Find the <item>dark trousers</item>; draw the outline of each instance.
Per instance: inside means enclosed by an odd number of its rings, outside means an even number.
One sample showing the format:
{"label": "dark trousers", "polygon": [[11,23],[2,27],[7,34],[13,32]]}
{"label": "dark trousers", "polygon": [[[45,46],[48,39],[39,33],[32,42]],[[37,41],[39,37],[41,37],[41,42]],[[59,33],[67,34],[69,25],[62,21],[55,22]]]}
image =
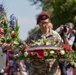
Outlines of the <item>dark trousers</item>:
{"label": "dark trousers", "polygon": [[4,75],[4,73],[0,73],[0,75]]}
{"label": "dark trousers", "polygon": [[59,62],[59,66],[61,71],[61,75],[68,75],[66,73],[66,69],[68,62],[66,61],[62,62]]}

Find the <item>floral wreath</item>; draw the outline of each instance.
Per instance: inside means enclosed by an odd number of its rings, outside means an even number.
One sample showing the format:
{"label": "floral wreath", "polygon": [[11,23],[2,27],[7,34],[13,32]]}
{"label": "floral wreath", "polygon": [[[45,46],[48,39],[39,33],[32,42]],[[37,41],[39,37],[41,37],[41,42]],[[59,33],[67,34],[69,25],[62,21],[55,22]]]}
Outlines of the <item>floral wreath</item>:
{"label": "floral wreath", "polygon": [[74,61],[76,59],[76,55],[74,51],[72,50],[71,46],[67,45],[68,44],[64,44],[61,42],[56,43],[58,42],[47,42],[45,37],[43,38],[42,39],[38,41],[32,40],[32,43],[25,45],[27,46],[22,46],[18,49],[20,50],[19,53],[14,55],[14,58],[17,59],[24,59],[29,60],[27,59],[34,60],[44,60],[52,58],[58,58],[56,57],[61,58],[65,58],[69,61]]}

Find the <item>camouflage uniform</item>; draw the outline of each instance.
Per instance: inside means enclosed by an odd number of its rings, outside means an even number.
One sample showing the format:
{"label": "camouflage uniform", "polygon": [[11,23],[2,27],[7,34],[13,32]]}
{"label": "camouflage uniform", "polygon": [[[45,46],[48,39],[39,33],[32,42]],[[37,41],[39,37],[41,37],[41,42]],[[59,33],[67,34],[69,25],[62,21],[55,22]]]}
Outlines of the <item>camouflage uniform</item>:
{"label": "camouflage uniform", "polygon": [[[46,61],[39,61],[41,60],[35,61],[34,60],[31,64],[30,69],[30,75],[56,75],[56,73],[55,73],[57,69],[58,64],[57,59],[49,59],[51,60],[47,59],[50,60],[45,62]],[[54,42],[59,42],[61,39],[60,35],[56,32],[52,30],[49,30],[49,33],[45,34],[42,34],[40,30],[37,31],[27,38],[26,43],[31,43],[31,40],[36,40],[36,41],[40,39],[44,36],[47,38],[47,41],[52,41],[52,42],[56,41]]]}

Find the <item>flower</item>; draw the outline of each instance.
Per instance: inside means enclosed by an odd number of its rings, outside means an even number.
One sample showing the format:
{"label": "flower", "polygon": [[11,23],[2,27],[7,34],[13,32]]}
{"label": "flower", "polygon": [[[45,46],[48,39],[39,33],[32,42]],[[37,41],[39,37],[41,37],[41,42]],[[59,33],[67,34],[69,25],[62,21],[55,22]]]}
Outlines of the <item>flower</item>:
{"label": "flower", "polygon": [[14,31],[12,31],[10,35],[11,35],[11,37],[15,36],[16,32]]}
{"label": "flower", "polygon": [[34,56],[34,52],[29,52],[30,56]]}
{"label": "flower", "polygon": [[27,46],[31,46],[32,45],[28,43]]}
{"label": "flower", "polygon": [[4,7],[1,3],[0,5],[0,10],[1,12],[4,11]]}
{"label": "flower", "polygon": [[55,52],[57,53],[55,54],[60,55],[60,52],[58,51]]}
{"label": "flower", "polygon": [[62,46],[64,44],[61,42],[59,42],[59,45]]}
{"label": "flower", "polygon": [[64,46],[64,50],[69,51],[71,50],[71,47],[70,46],[65,44]]}
{"label": "flower", "polygon": [[60,50],[60,54],[63,55],[65,54],[65,51],[64,50]]}
{"label": "flower", "polygon": [[19,54],[15,54],[14,57],[15,58],[19,57]]}
{"label": "flower", "polygon": [[28,56],[28,52],[24,52],[24,57],[27,57]]}
{"label": "flower", "polygon": [[76,55],[72,49],[71,46],[64,44],[61,42],[56,43],[58,42],[47,42],[46,38],[44,38],[42,39],[37,41],[33,40],[32,39],[32,43],[29,43],[25,46],[27,47],[21,46],[20,52],[22,52],[21,56],[20,54],[17,56],[18,58],[21,57],[27,60],[29,59],[32,60],[46,60],[52,57],[55,58],[59,57],[60,58],[66,58],[68,61],[69,59],[72,60],[76,59],[75,55],[76,57]]}
{"label": "flower", "polygon": [[48,53],[44,51],[44,55],[45,57],[48,56]]}
{"label": "flower", "polygon": [[54,54],[54,51],[52,50],[51,49],[50,54]]}
{"label": "flower", "polygon": [[43,50],[38,50],[36,53],[37,57],[39,58],[43,58],[44,57],[44,53]]}

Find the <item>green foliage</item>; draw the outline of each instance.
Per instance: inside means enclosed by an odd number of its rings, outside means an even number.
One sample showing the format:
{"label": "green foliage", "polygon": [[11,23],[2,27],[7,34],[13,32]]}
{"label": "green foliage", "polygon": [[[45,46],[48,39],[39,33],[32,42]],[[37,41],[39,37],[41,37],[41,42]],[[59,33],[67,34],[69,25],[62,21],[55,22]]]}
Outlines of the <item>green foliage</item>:
{"label": "green foliage", "polygon": [[72,50],[68,55],[69,55],[68,61],[74,62],[75,60],[76,62],[76,52]]}
{"label": "green foliage", "polygon": [[19,31],[18,33],[19,30],[18,21],[15,17],[15,23],[16,21],[15,25],[14,30],[16,33],[14,37],[11,39],[15,38],[19,38],[18,34],[19,36]]}
{"label": "green foliage", "polygon": [[16,22],[15,25],[15,29],[14,30],[18,33],[19,30],[18,21],[15,17]]}
{"label": "green foliage", "polygon": [[10,21],[8,21],[5,9],[4,8],[3,4],[0,4],[0,27],[3,31],[4,32],[3,37],[1,33],[0,35],[0,42],[5,43],[11,43],[11,46],[13,46],[12,50],[13,49],[14,49],[18,47],[20,41],[19,34],[19,30],[18,21],[15,17],[14,19],[15,25],[12,27],[10,23]]}
{"label": "green foliage", "polygon": [[[74,19],[76,15],[76,0],[30,0],[28,1],[32,2],[33,5],[39,5],[37,6],[42,7],[42,11],[47,11],[50,15],[51,16],[50,20],[51,20],[53,24],[55,29],[62,24],[64,24],[68,22],[74,22],[72,23],[76,24],[76,20]],[[76,29],[76,26],[75,27]]]}

